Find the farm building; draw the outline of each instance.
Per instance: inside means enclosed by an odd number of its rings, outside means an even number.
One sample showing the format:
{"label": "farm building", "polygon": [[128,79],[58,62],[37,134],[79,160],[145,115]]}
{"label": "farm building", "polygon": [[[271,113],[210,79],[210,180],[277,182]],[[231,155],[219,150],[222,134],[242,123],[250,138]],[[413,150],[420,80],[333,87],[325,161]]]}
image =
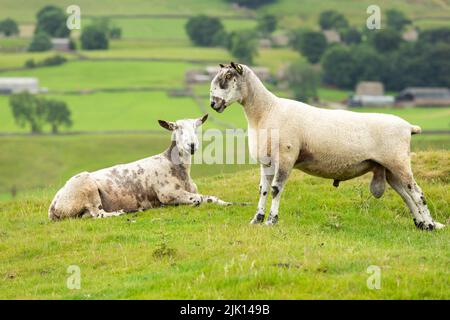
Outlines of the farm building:
{"label": "farm building", "polygon": [[340,34],[335,30],[324,30],[323,33],[327,41],[327,43],[340,43],[341,41]]}
{"label": "farm building", "polygon": [[37,93],[40,91],[38,82],[37,78],[13,77],[0,77],[0,94],[9,94],[22,92]]}
{"label": "farm building", "polygon": [[52,49],[58,51],[70,51],[70,40],[66,38],[52,38],[51,41],[52,45]]}
{"label": "farm building", "polygon": [[400,92],[396,99],[397,104],[401,106],[450,106],[450,91],[448,88],[418,87],[409,87]]}
{"label": "farm building", "polygon": [[259,40],[259,47],[262,48],[271,48],[272,46],[272,41],[270,39],[264,38]]}
{"label": "farm building", "polygon": [[[206,83],[211,81],[218,72],[220,68],[219,66],[208,66],[204,69],[195,69],[187,70],[185,74],[185,79],[186,83]],[[268,80],[270,77],[270,73],[268,68],[262,67],[252,67],[252,69],[261,80],[264,81]]]}
{"label": "farm building", "polygon": [[418,40],[419,34],[416,28],[405,31],[402,35],[402,39],[406,41],[413,42]]}
{"label": "farm building", "polygon": [[285,47],[289,45],[289,36],[285,34],[277,34],[271,36],[271,41],[274,46],[279,47]]}
{"label": "farm building", "polygon": [[381,82],[369,81],[359,82],[355,90],[355,94],[349,99],[348,106],[358,106],[362,107],[367,106],[393,106],[395,101],[394,97],[384,95],[384,87]]}

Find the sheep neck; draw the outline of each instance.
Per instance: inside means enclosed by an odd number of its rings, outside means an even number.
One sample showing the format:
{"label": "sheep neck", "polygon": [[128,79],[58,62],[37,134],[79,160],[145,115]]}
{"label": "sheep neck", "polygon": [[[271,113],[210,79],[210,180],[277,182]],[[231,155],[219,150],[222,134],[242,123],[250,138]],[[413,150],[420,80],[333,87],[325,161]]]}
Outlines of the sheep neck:
{"label": "sheep neck", "polygon": [[188,175],[190,174],[191,162],[191,155],[179,151],[175,140],[172,140],[172,142],[168,149],[163,153],[174,165],[181,168],[185,170]]}
{"label": "sheep neck", "polygon": [[247,94],[242,98],[241,103],[243,105],[246,116],[248,122],[251,127],[257,127],[259,122],[263,118],[265,113],[269,112],[273,105],[275,104],[276,96],[269,91],[264,85],[258,77],[248,68],[246,68],[247,73],[246,82]]}

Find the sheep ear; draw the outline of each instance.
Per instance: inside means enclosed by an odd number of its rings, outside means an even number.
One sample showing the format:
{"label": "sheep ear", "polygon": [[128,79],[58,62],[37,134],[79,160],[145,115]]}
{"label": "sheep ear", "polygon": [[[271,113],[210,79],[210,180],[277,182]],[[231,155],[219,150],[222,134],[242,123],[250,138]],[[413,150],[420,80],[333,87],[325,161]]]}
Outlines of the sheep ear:
{"label": "sheep ear", "polygon": [[197,119],[196,123],[196,127],[198,127],[202,125],[207,119],[208,118],[208,114],[206,114],[201,117],[202,118]]}
{"label": "sheep ear", "polygon": [[175,123],[166,121],[164,120],[158,120],[159,123],[161,127],[162,127],[170,131],[172,131],[176,129],[177,127]]}
{"label": "sheep ear", "polygon": [[238,74],[242,75],[243,74],[243,70],[242,66],[236,63],[232,62],[231,61],[231,65],[238,73]]}
{"label": "sheep ear", "polygon": [[219,64],[220,67],[223,68],[226,66],[223,64]]}

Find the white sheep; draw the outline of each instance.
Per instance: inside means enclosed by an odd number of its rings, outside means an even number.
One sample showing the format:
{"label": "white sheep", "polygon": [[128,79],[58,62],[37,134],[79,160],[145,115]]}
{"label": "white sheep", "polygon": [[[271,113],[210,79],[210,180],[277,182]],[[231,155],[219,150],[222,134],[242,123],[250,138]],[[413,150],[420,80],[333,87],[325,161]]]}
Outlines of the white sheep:
{"label": "white sheep", "polygon": [[[256,214],[250,223],[262,223],[265,215],[265,205],[270,184],[272,191],[272,204],[266,224],[271,225],[277,223],[280,197],[291,170],[297,168],[309,174],[334,180],[334,185],[338,186],[340,181],[351,179],[372,171],[373,177],[370,187],[372,194],[378,198],[383,194],[386,180],[403,199],[411,211],[416,226],[421,229],[431,230],[445,226],[434,221],[431,216],[422,191],[413,178],[410,162],[410,135],[420,133],[420,127],[412,125],[397,116],[382,114],[359,113],[341,110],[330,110],[318,108],[293,100],[280,98],[271,93],[248,66],[232,63],[226,66],[221,65],[221,69],[211,82],[211,107],[220,113],[232,103],[237,102],[243,106],[248,123],[250,155],[261,163],[260,197]],[[272,137],[274,131],[278,136],[278,141],[274,143]]]}
{"label": "white sheep", "polygon": [[173,132],[171,146],[163,153],[131,163],[119,165],[93,172],[83,172],[72,177],[56,194],[49,208],[48,213],[50,219],[55,220],[72,217],[91,216],[95,218],[102,218],[121,215],[125,213],[139,211],[163,205],[186,204],[198,205],[203,202],[214,203],[221,205],[227,205],[231,204],[213,196],[198,195],[197,187],[190,176],[191,155],[198,149],[199,144],[195,129],[205,122],[208,114],[199,119],[190,119],[173,122],[158,120],[161,126]]}

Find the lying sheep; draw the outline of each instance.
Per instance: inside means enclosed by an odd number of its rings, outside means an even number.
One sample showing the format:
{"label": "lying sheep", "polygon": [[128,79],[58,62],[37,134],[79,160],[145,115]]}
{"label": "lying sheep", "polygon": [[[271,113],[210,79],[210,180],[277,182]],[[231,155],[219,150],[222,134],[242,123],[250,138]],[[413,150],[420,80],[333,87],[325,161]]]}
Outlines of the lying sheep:
{"label": "lying sheep", "polygon": [[190,169],[191,157],[198,148],[199,144],[195,130],[206,121],[208,114],[199,119],[190,119],[173,122],[159,120],[160,125],[166,129],[172,131],[172,143],[166,151],[160,154],[131,163],[119,165],[93,172],[84,172],[74,176],[58,191],[53,200],[48,211],[49,219],[53,220],[76,217],[89,216],[96,218],[102,218],[121,215],[128,212],[140,211],[164,205],[187,204],[198,205],[204,202],[226,205],[231,204],[213,196],[200,195],[197,191],[197,187],[190,176]]}
{"label": "lying sheep", "polygon": [[[261,163],[260,198],[257,211],[251,223],[262,223],[265,216],[265,205],[270,185],[272,190],[272,204],[266,224],[271,225],[277,223],[280,198],[285,184],[292,169],[297,168],[309,174],[334,180],[334,185],[338,186],[340,181],[351,179],[372,171],[373,177],[370,187],[372,194],[378,198],[383,194],[386,180],[403,199],[411,211],[415,224],[420,229],[431,230],[445,226],[434,221],[430,214],[423,192],[414,179],[410,163],[410,135],[420,133],[421,129],[394,115],[361,113],[339,110],[320,109],[297,101],[280,98],[268,91],[252,70],[248,66],[232,63],[226,66],[221,65],[221,69],[211,82],[211,107],[220,113],[235,101],[242,105],[248,122],[250,155]],[[278,141],[272,145],[271,131],[278,133]]]}

